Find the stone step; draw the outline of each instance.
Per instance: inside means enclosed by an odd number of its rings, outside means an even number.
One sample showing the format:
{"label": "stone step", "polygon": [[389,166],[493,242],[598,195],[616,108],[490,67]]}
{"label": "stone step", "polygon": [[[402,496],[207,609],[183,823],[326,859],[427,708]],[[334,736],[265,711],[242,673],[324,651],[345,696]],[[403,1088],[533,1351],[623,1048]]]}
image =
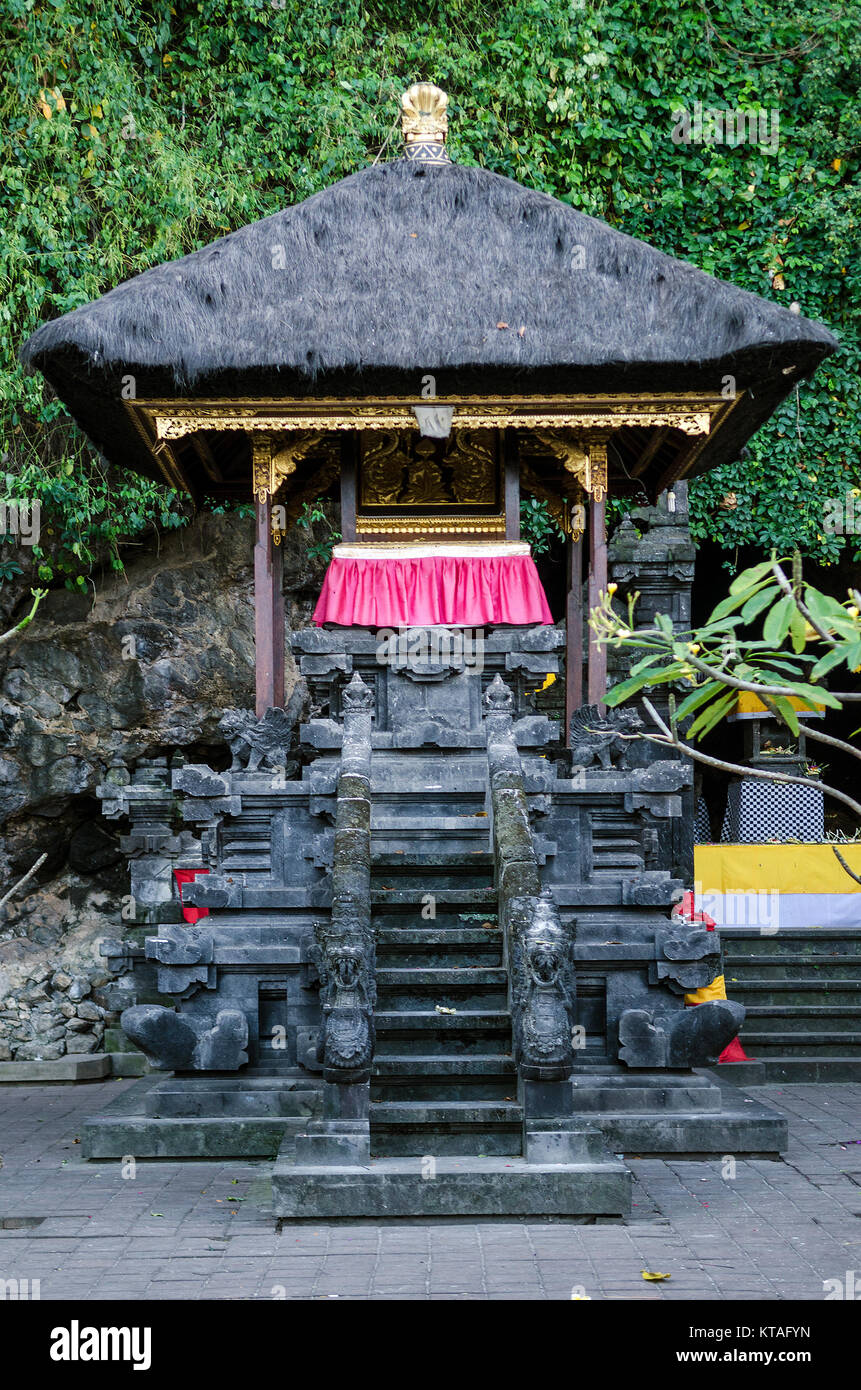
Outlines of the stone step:
{"label": "stone step", "polygon": [[376,850],[372,845],[372,869],[377,871],[384,870],[414,873],[418,870],[429,873],[441,869],[463,873],[483,873],[485,878],[492,879],[493,856],[484,849],[474,849],[450,851],[429,848],[423,851],[420,846],[410,850]]}
{"label": "stone step", "polygon": [[370,1091],[371,1100],[391,1103],[410,1102],[433,1103],[470,1102],[515,1103],[517,1089],[516,1078],[510,1075],[476,1074],[461,1072],[462,1074],[401,1076],[389,1078],[372,1079]]}
{"label": "stone step", "polygon": [[480,1054],[466,1057],[456,1056],[447,1057],[414,1055],[392,1055],[375,1057],[373,1068],[373,1077],[380,1080],[396,1077],[428,1076],[505,1075],[511,1078],[516,1077],[516,1067],[512,1057],[505,1054]]}
{"label": "stone step", "polygon": [[520,1155],[522,1148],[522,1109],[515,1103],[474,1100],[455,1100],[435,1101],[420,1100],[416,1101],[375,1101],[370,1106],[371,1155],[480,1155],[497,1154]]}
{"label": "stone step", "polygon": [[436,1009],[437,1006],[458,1011],[489,1012],[507,1009],[507,987],[491,986],[465,986],[418,986],[414,988],[380,988],[378,996],[378,1008],[390,1013],[399,1013],[406,1017]]}
{"label": "stone step", "polygon": [[510,1053],[512,1047],[510,1018],[506,1012],[464,1012],[448,1015],[416,1011],[408,1013],[375,1014],[377,1038],[376,1056],[381,1060],[393,1056],[431,1056],[443,1059],[465,1060],[469,1057]]}
{"label": "stone step", "polygon": [[[484,888],[459,888],[441,889],[433,894],[438,906],[456,907],[465,912],[487,906],[495,912],[497,903],[497,895],[494,887]],[[420,910],[424,890],[387,888],[381,885],[372,885],[371,894],[372,905],[397,906],[401,905]]]}
{"label": "stone step", "polygon": [[794,1031],[807,1032],[824,1023],[833,1028],[854,1030],[861,1024],[861,1004],[844,1003],[836,1004],[826,1004],[819,1002],[814,1004],[802,1004],[790,1003],[753,1005],[747,1006],[747,1020],[756,1020],[760,1023],[767,1019],[774,1019],[782,1027]]}
{"label": "stone step", "polygon": [[807,1033],[772,1031],[743,1030],[740,1036],[743,1049],[756,1060],[768,1060],[775,1056],[806,1057],[812,1060],[829,1057],[861,1057],[861,1032],[825,1031]]}
{"label": "stone step", "polygon": [[389,919],[376,913],[372,919],[378,944],[398,948],[416,946],[449,949],[466,948],[493,943],[502,944],[502,935],[498,923],[488,916],[488,925],[465,926],[453,924],[449,926],[441,925],[438,919],[416,924],[412,917],[405,926],[388,925]]}
{"label": "stone step", "polygon": [[376,976],[378,988],[436,988],[451,987],[459,989],[468,989],[481,986],[505,989],[507,985],[507,970],[500,968],[472,967],[413,967],[377,969]]}
{"label": "stone step", "polygon": [[857,1001],[861,1001],[861,981],[832,981],[819,984],[793,981],[758,981],[727,981],[727,990],[731,997],[739,1000],[751,1011],[763,1009],[773,1013],[785,1005],[795,1010],[817,1006],[827,997],[841,1012],[845,1011],[838,1002],[838,998],[851,1008]]}
{"label": "stone step", "polygon": [[444,946],[412,947],[400,949],[389,946],[377,947],[377,957],[378,969],[394,966],[426,967],[431,966],[446,968],[457,962],[462,962],[465,968],[500,968],[502,959],[502,945],[483,944],[479,946],[461,947],[453,950]]}
{"label": "stone step", "polygon": [[832,1083],[861,1082],[861,1052],[852,1057],[836,1055],[832,1056],[800,1057],[775,1055],[766,1057],[761,1064],[764,1068],[766,1084],[772,1084],[776,1082],[791,1083],[827,1082]]}
{"label": "stone step", "polygon": [[631,1174],[619,1160],[609,1159],[596,1163],[547,1165],[530,1164],[518,1155],[490,1157],[468,1156],[411,1156],[378,1158],[368,1169],[350,1170],[348,1182],[343,1168],[298,1167],[288,1145],[284,1146],[273,1169],[272,1186],[275,1215],[285,1219],[374,1218],[408,1217],[415,1219],[438,1217],[481,1217],[624,1216],[631,1210]]}
{"label": "stone step", "polygon": [[834,969],[861,970],[861,954],[852,954],[841,952],[822,951],[802,953],[794,951],[734,955],[724,948],[724,966],[746,970],[755,969],[790,969],[799,968],[819,971],[827,973]]}
{"label": "stone step", "polygon": [[764,935],[761,928],[721,927],[720,933],[725,959],[733,962],[752,959],[773,961],[775,957],[790,960],[806,961],[824,956],[861,960],[861,936],[855,928],[833,929],[814,929],[784,928],[772,935]]}
{"label": "stone step", "polygon": [[450,835],[460,835],[466,832],[487,837],[489,833],[490,818],[484,809],[468,814],[455,815],[445,814],[430,814],[435,800],[431,794],[423,794],[422,814],[412,816],[408,814],[388,815],[383,813],[372,803],[371,816],[371,832],[405,834],[415,841],[429,836]]}
{"label": "stone step", "polygon": [[520,1124],[522,1120],[522,1107],[518,1104],[492,1101],[432,1102],[381,1102],[375,1102],[371,1114],[372,1129],[387,1126],[432,1126],[452,1124],[475,1126]]}
{"label": "stone step", "polygon": [[454,1034],[484,1031],[499,1031],[510,1028],[510,1017],[507,1011],[484,1011],[466,1010],[451,1014],[442,1014],[432,1010],[422,1011],[411,1011],[407,1014],[394,1011],[378,1011],[375,1015],[375,1025],[378,1033],[437,1031]]}
{"label": "stone step", "polygon": [[797,986],[825,990],[844,987],[861,989],[861,959],[856,963],[838,957],[835,962],[794,964],[779,963],[764,965],[749,965],[745,962],[725,965],[725,976],[728,981],[751,988],[788,988]]}

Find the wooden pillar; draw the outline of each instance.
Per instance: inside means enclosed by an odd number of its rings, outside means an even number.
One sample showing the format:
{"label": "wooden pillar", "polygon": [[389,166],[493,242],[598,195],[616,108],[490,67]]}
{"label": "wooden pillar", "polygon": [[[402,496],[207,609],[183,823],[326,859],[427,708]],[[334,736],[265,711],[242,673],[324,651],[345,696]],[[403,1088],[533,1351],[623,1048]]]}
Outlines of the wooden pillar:
{"label": "wooden pillar", "polygon": [[[588,606],[589,612],[598,605],[600,593],[607,591],[607,549],[605,503],[603,497],[599,502],[591,497],[589,505],[589,547]],[[588,644],[587,703],[603,706],[607,685],[607,663],[606,646],[597,642],[590,626]]]}
{"label": "wooden pillar", "polygon": [[583,627],[582,586],[582,558],[583,544],[582,533],[575,538],[569,538],[567,549],[568,564],[566,614],[566,660],[565,729],[566,746],[570,746],[570,727],[572,714],[583,704],[582,653]]}
{"label": "wooden pillar", "polygon": [[346,542],[354,542],[357,537],[357,492],[359,435],[354,431],[343,431],[341,437],[341,529],[342,539]]}
{"label": "wooden pillar", "polygon": [[285,617],[282,584],[283,568],[282,547],[272,545],[272,498],[268,495],[265,501],[256,500],[256,539],[254,551],[254,607],[255,629],[256,707],[258,719],[271,707],[283,707],[285,686]]}
{"label": "wooden pillar", "polygon": [[504,430],[503,443],[505,527],[505,537],[507,541],[520,541],[520,489],[519,454],[517,434],[514,428],[509,427]]}

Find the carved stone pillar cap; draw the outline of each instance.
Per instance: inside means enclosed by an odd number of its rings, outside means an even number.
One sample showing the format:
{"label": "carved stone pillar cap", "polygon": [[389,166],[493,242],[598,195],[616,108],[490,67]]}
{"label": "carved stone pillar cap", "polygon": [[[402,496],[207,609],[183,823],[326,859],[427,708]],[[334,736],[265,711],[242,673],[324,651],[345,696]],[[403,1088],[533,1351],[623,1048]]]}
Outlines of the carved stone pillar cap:
{"label": "carved stone pillar cap", "polygon": [[485,710],[489,713],[507,713],[513,711],[514,705],[514,698],[511,690],[497,673],[485,692],[483,699]]}

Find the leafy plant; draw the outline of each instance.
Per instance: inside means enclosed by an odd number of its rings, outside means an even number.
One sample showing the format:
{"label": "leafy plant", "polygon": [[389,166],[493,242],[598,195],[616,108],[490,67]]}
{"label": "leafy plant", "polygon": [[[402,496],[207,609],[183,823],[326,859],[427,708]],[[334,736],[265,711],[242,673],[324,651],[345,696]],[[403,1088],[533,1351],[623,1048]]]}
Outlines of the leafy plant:
{"label": "leafy plant", "polygon": [[534,557],[548,552],[556,541],[565,539],[565,533],[550,513],[544,500],[533,497],[529,497],[521,499],[520,510],[520,530],[522,540],[529,543]]}
{"label": "leafy plant", "polygon": [[296,519],[296,525],[308,532],[309,538],[306,549],[309,558],[318,562],[328,564],[335,544],[341,540],[341,533],[335,529],[326,509],[323,499],[318,498],[313,503],[303,502],[300,513]]}
{"label": "leafy plant", "polygon": [[[861,672],[861,594],[852,589],[843,604],[803,581],[800,553],[794,553],[790,575],[775,557],[739,573],[705,623],[689,631],[676,631],[671,617],[658,612],[650,627],[636,628],[637,593],[629,594],[624,616],[612,606],[617,586],[612,583],[590,615],[590,624],[600,641],[646,653],[631,667],[630,675],[607,692],[606,703],[612,707],[661,684],[670,687],[668,720],[664,720],[645,696],[642,703],[657,731],[638,735],[680,751],[696,761],[760,779],[814,785],[842,802],[861,817],[861,804],[844,793],[814,780],[733,764],[707,755],[693,746],[736,708],[740,692],[752,693],[796,738],[800,732],[799,709],[841,709],[845,703],[861,702],[861,691],[827,689],[822,682],[824,676]],[[805,736],[861,761],[861,748],[816,729],[806,722]],[[761,621],[761,636],[745,635]],[[679,727],[690,719],[682,735]]]}

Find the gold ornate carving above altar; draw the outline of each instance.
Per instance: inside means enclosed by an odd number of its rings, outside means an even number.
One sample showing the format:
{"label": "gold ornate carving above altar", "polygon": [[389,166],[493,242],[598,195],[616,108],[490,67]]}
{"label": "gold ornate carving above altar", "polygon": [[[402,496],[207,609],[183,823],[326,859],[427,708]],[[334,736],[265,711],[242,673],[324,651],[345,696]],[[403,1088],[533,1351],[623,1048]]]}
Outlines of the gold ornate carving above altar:
{"label": "gold ornate carving above altar", "polygon": [[361,438],[359,473],[359,505],[361,510],[409,506],[434,508],[495,507],[499,506],[499,466],[497,433],[489,429],[456,430],[447,438],[435,439],[418,436],[403,430],[363,431]]}

